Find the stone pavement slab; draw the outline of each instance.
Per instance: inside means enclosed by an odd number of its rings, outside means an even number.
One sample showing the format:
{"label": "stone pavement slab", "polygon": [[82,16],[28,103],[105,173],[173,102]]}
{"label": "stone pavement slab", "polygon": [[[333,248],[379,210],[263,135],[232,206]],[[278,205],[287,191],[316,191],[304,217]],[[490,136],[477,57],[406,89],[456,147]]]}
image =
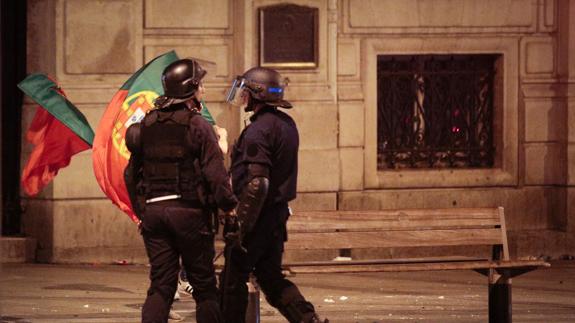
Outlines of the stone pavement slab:
{"label": "stone pavement slab", "polygon": [[[336,323],[411,322],[487,322],[487,282],[485,277],[471,271],[444,271],[440,272],[428,272],[365,274],[309,274],[290,277],[315,305],[319,313]],[[0,322],[45,322],[50,323],[79,322],[138,322],[148,282],[148,267],[131,265],[57,265],[35,264],[1,264],[0,269]],[[529,273],[513,280],[513,322],[575,322],[575,262],[556,262],[550,268]],[[184,322],[195,322],[195,304],[191,297],[184,297],[174,305],[175,311],[184,317]],[[267,304],[262,296],[262,323],[286,321]]]}

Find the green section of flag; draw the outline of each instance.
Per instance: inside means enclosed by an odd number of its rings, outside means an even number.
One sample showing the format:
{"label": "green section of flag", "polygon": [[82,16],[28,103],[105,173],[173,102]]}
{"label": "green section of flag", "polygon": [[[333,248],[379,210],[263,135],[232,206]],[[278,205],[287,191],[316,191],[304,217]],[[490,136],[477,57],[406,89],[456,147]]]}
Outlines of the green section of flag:
{"label": "green section of flag", "polygon": [[123,90],[128,90],[128,97],[135,93],[142,91],[152,91],[162,96],[164,92],[161,80],[162,73],[166,66],[179,59],[174,50],[169,52],[157,57],[141,68],[128,79],[121,88]]}
{"label": "green section of flag", "polygon": [[[162,74],[167,66],[179,59],[175,51],[168,52],[153,59],[141,68],[125,82],[119,90],[127,90],[129,94],[125,97],[130,97],[135,93],[143,91],[150,91],[154,92],[159,96],[164,94],[164,89],[162,83]],[[202,99],[202,111],[201,109],[202,116],[209,124],[214,125],[216,124],[214,118],[206,106],[206,104]]]}
{"label": "green section of flag", "polygon": [[201,114],[202,116],[209,124],[214,125],[216,124],[204,101],[205,100],[201,100],[202,109],[201,110]]}
{"label": "green section of flag", "polygon": [[[170,64],[179,59],[176,53],[173,50],[157,57],[141,68],[127,81],[124,84],[120,89],[129,91],[127,97],[131,97],[132,95],[141,91],[151,91],[156,93],[160,96],[163,95],[164,91],[161,79],[162,71]],[[215,125],[215,120],[208,110],[204,101],[202,99],[201,103],[202,105],[201,114],[211,125]]]}
{"label": "green section of flag", "polygon": [[75,133],[83,140],[91,146],[94,138],[94,133],[87,120],[83,114],[66,98],[57,91],[58,85],[51,80],[44,74],[31,74],[18,84],[18,87],[27,95]]}

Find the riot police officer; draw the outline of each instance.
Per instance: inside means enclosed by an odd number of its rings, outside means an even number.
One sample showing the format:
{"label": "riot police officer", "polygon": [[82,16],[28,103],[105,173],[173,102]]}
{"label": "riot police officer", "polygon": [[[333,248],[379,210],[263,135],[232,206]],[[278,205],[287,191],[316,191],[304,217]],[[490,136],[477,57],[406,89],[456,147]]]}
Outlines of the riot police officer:
{"label": "riot police officer", "polygon": [[[227,245],[225,266],[220,277],[220,285],[224,315],[227,323],[244,323],[248,294],[246,284],[249,274],[253,272],[270,305],[276,308],[290,322],[320,322],[312,304],[305,299],[296,286],[282,274],[281,266],[284,243],[287,239],[286,223],[290,213],[288,202],[296,197],[299,137],[297,128],[293,119],[278,108],[288,109],[293,107],[288,101],[283,100],[284,88],[278,72],[269,68],[255,67],[236,78],[226,100],[234,105],[246,105],[245,111],[253,111],[251,122],[242,132],[233,149],[231,171],[234,192],[238,198],[237,218],[240,225],[239,244],[228,241]],[[234,230],[228,227],[223,232],[228,236]]]}
{"label": "riot police officer", "polygon": [[203,91],[202,79],[206,73],[196,60],[182,58],[166,67],[161,78],[165,93],[155,101],[155,106],[140,123],[130,126],[126,135],[126,144],[131,153],[130,161],[126,170],[126,183],[134,206],[139,206],[137,212],[142,217],[141,230],[151,267],[150,276],[151,282],[142,311],[142,322],[167,322],[168,314],[177,286],[180,256],[189,281],[193,288],[193,296],[196,302],[196,318],[199,323],[223,322],[220,306],[213,263],[214,253],[214,241],[213,222],[206,200],[207,192],[212,196],[215,204],[229,216],[233,216],[237,201],[231,189],[227,172],[214,130],[199,113]]}

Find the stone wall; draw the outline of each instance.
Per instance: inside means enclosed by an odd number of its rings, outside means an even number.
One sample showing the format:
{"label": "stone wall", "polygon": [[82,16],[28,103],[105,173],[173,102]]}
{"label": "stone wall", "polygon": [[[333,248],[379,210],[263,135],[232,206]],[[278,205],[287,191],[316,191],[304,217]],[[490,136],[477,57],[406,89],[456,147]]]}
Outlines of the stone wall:
{"label": "stone wall", "polygon": [[[572,111],[575,107],[575,18],[575,0],[459,0],[398,1],[390,0],[296,0],[289,3],[319,8],[319,67],[309,70],[280,70],[290,81],[286,96],[296,106],[290,113],[298,123],[301,138],[299,194],[293,209],[338,209],[420,207],[481,206],[504,205],[515,243],[513,250],[520,255],[561,255],[574,245],[568,236],[575,230],[575,212],[570,197],[574,196],[575,121]],[[42,71],[53,75],[95,129],[106,105],[120,85],[141,65],[161,53],[175,49],[180,57],[191,56],[215,62],[217,69],[206,78],[207,103],[218,124],[227,128],[232,142],[239,135],[245,115],[223,104],[225,90],[233,77],[258,62],[257,11],[259,7],[285,2],[272,0],[29,0],[28,59],[29,72]],[[456,53],[497,53],[503,56],[502,94],[498,138],[499,166],[488,170],[444,170],[378,171],[376,164],[376,97],[375,86],[376,54]],[[108,262],[121,259],[143,262],[145,258],[142,242],[133,223],[107,200],[95,182],[89,150],[74,157],[70,166],[62,170],[51,185],[37,198],[25,200],[24,231],[39,240],[38,260],[53,262]],[[28,101],[24,106],[23,126],[25,130],[35,112]],[[31,148],[24,144],[22,158],[27,158]],[[535,238],[542,230],[546,241]]]}
{"label": "stone wall", "polygon": [[[569,119],[573,98],[573,52],[573,18],[569,19],[575,5],[573,1],[458,1],[455,6],[453,1],[377,1],[345,0],[339,3],[341,18],[338,37],[338,86],[339,92],[341,165],[356,165],[363,162],[363,169],[342,169],[342,184],[338,197],[338,207],[343,209],[372,208],[475,206],[505,206],[508,226],[513,233],[513,250],[519,255],[557,255],[568,252],[573,245],[572,232],[573,213],[569,197],[571,193],[570,169],[572,161],[569,135],[574,124]],[[376,58],[378,54],[494,53],[502,55],[502,100],[496,107],[499,116],[494,120],[499,125],[496,168],[487,170],[435,170],[377,171]],[[341,110],[348,108],[361,113],[365,117],[343,122]],[[364,129],[363,135],[354,132],[353,140],[341,138],[352,129]],[[545,238],[556,242],[544,244]]]}

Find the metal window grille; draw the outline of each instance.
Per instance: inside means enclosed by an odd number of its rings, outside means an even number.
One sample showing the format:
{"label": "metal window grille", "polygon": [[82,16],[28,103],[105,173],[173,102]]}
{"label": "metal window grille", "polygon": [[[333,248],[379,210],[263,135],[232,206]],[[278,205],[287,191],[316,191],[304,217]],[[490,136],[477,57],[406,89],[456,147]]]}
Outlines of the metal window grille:
{"label": "metal window grille", "polygon": [[406,168],[416,169],[425,168],[493,168],[495,151],[493,133],[494,99],[494,82],[496,61],[499,55],[480,54],[476,55],[378,55],[377,73],[378,101],[377,125],[378,137],[378,166],[379,170]]}

